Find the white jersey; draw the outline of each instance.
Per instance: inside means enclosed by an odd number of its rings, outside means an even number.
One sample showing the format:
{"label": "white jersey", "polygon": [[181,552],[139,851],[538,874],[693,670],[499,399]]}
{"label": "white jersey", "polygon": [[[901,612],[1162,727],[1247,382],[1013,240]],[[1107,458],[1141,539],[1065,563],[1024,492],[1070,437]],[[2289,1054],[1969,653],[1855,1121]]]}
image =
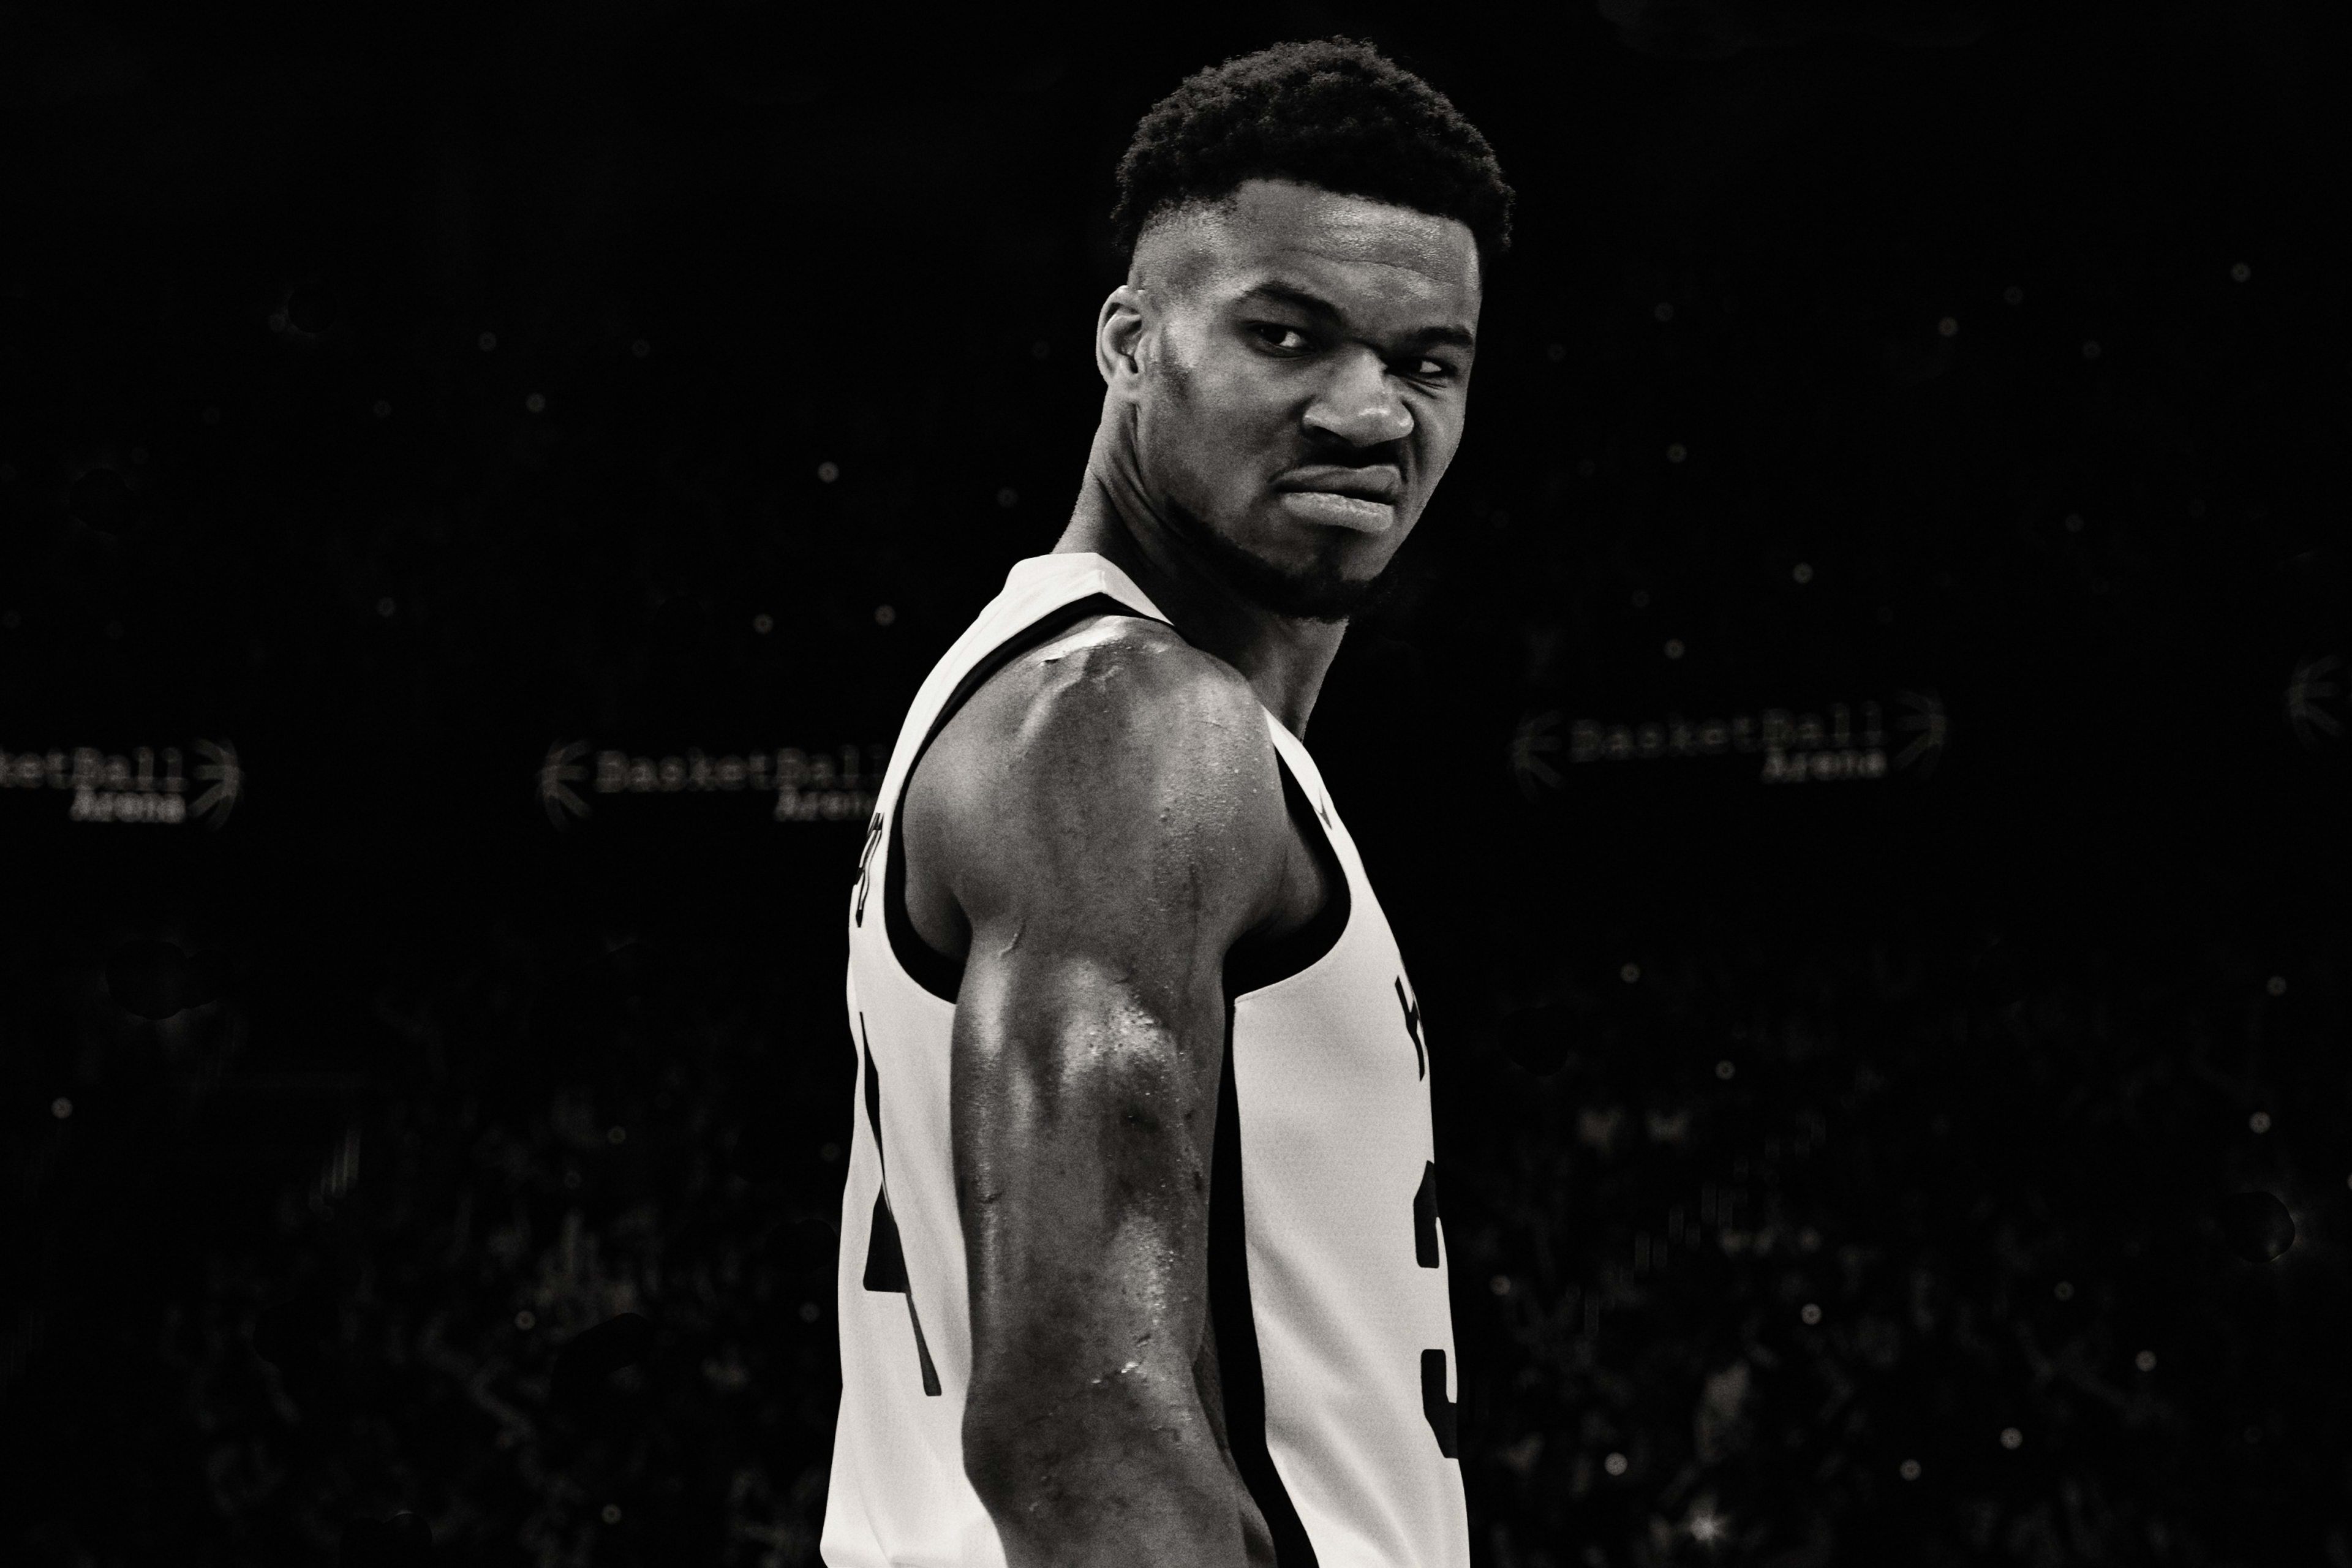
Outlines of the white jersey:
{"label": "white jersey", "polygon": [[[1415,994],[1360,858],[1304,745],[1267,711],[1288,797],[1318,821],[1344,876],[1344,894],[1276,954],[1227,970],[1227,1026],[1211,1190],[1209,1284],[1228,1436],[1238,1468],[1272,1528],[1282,1568],[1467,1568],[1467,1527],[1455,1436],[1455,1368],[1433,1151],[1428,1060]],[[998,1568],[1005,1560],[995,1528],[963,1470],[961,1429],[972,1359],[965,1254],[951,1170],[949,1053],[959,968],[925,945],[907,920],[898,809],[907,779],[944,720],[1007,660],[1089,613],[1163,616],[1124,572],[1098,554],[1067,552],[1027,559],[923,682],[890,755],[851,899],[847,1005],[858,1068],[836,1287],[844,1384],[820,1554],[830,1568]]]}

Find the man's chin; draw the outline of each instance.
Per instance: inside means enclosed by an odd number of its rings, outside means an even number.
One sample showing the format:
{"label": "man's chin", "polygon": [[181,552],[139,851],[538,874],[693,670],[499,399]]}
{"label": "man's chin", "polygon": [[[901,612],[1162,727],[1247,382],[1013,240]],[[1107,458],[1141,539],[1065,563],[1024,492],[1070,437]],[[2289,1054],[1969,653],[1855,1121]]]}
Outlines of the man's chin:
{"label": "man's chin", "polygon": [[1179,528],[1226,585],[1261,608],[1289,618],[1339,623],[1367,613],[1391,598],[1399,583],[1395,556],[1371,578],[1353,579],[1342,575],[1337,539],[1305,566],[1286,566],[1269,562],[1187,516]]}
{"label": "man's chin", "polygon": [[1371,611],[1391,597],[1400,580],[1392,563],[1370,579],[1349,580],[1318,571],[1299,575],[1275,571],[1268,578],[1244,589],[1261,606],[1285,616],[1330,623],[1347,621]]}

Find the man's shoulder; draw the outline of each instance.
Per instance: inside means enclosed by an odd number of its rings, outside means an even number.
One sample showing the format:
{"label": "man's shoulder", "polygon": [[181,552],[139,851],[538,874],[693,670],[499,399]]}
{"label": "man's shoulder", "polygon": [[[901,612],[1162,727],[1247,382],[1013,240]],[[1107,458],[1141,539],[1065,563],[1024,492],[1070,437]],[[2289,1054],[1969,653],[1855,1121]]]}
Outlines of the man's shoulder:
{"label": "man's shoulder", "polygon": [[1137,614],[1090,616],[1024,652],[987,680],[949,724],[960,744],[983,746],[1017,765],[1051,764],[1056,752],[1073,746],[1087,753],[1104,747],[1165,753],[1170,763],[1206,748],[1213,752],[1270,750],[1264,710],[1245,678],[1231,665],[1189,642],[1166,622]]}
{"label": "man's shoulder", "polygon": [[1278,843],[1285,812],[1266,713],[1245,678],[1226,662],[1192,645],[1166,623],[1142,616],[1108,615],[1088,618],[1026,650],[987,680],[940,731],[919,773],[921,796],[908,820],[925,816],[958,865],[1076,851],[1111,860],[1187,837],[1223,837],[1205,858],[1222,862],[1265,859]]}

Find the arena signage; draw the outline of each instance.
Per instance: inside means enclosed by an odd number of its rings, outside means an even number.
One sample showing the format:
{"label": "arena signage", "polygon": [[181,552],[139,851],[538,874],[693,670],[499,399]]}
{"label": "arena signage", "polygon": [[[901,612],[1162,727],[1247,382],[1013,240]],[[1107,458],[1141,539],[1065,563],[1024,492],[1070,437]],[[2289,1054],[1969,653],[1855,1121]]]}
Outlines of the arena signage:
{"label": "arena signage", "polygon": [[2284,712],[2299,743],[2315,753],[2346,749],[2347,734],[2352,734],[2352,668],[2342,655],[2330,653],[2313,656],[2297,663],[2284,693]]}
{"label": "arena signage", "polygon": [[845,744],[830,749],[782,748],[715,753],[695,746],[669,754],[641,754],[619,748],[600,748],[585,741],[551,742],[538,771],[538,796],[552,827],[592,816],[591,797],[725,794],[772,796],[767,815],[775,822],[864,821],[872,810],[888,755],[888,746]]}
{"label": "arena signage", "polygon": [[[73,822],[174,825],[199,819],[214,830],[224,826],[242,791],[242,771],[233,744],[197,739],[191,743],[200,760],[191,771],[179,746],[134,746],[121,753],[88,746],[18,752],[0,750],[0,788],[12,792],[45,790],[71,795],[65,815]],[[191,778],[202,790],[188,799]]]}
{"label": "arena signage", "polygon": [[1931,693],[1903,689],[1887,700],[1832,701],[1812,710],[1774,706],[1755,712],[1692,719],[1675,711],[1643,722],[1616,722],[1580,718],[1565,724],[1558,710],[1534,714],[1520,723],[1512,744],[1512,763],[1522,791],[1530,796],[1563,787],[1562,753],[1568,769],[1702,760],[1753,758],[1758,781],[1769,784],[1885,779],[1901,771],[1923,778],[1934,771],[1948,735],[1948,721],[1940,700]]}

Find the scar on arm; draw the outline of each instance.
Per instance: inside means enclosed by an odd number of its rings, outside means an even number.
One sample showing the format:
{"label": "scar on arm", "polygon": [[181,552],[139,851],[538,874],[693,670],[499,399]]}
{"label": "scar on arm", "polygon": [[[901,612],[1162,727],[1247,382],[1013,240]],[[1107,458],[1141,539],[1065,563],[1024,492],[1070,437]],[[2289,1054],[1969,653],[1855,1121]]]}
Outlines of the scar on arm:
{"label": "scar on arm", "polygon": [[999,949],[997,956],[1001,958],[1007,955],[1015,948],[1025,928],[1025,920],[1016,924],[1014,931],[1003,947]]}

